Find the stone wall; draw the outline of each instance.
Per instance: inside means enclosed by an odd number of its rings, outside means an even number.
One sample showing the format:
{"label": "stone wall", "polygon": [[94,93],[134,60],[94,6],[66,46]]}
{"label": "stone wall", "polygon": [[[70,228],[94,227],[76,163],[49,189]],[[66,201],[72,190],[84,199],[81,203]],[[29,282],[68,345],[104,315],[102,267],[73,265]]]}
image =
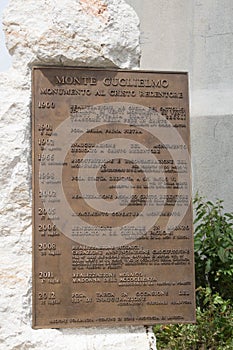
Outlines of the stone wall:
{"label": "stone wall", "polygon": [[129,350],[155,349],[155,340],[150,328],[138,327],[71,329],[35,330],[31,328],[31,243],[32,236],[31,215],[31,116],[30,108],[31,100],[31,65],[36,64],[91,66],[115,66],[123,68],[138,68],[140,59],[139,32],[139,20],[133,9],[122,0],[61,0],[57,1],[47,0],[11,0],[5,12],[3,21],[7,47],[13,58],[13,66],[8,72],[0,74],[0,94],[1,98],[0,113],[1,161],[1,269],[1,312],[0,347],[5,350],[45,349],[110,350],[114,349]]}

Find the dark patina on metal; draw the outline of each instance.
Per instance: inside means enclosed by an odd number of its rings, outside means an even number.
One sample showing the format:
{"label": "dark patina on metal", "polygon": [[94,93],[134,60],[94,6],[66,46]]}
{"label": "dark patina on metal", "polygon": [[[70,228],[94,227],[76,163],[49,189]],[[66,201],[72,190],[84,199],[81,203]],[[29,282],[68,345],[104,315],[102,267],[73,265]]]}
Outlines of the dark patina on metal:
{"label": "dark patina on metal", "polygon": [[32,107],[33,209],[33,328],[65,328],[89,326],[148,325],[159,323],[183,323],[195,321],[195,302],[190,164],[190,145],[188,91],[188,73],[170,72],[132,71],[127,70],[47,66],[49,67],[34,67],[32,74],[32,89],[33,103]]}

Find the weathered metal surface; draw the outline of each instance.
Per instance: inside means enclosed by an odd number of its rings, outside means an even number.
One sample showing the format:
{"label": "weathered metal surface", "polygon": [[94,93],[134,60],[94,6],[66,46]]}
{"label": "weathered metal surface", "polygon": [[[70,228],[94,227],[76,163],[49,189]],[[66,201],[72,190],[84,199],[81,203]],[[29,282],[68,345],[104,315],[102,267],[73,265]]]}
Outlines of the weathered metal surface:
{"label": "weathered metal surface", "polygon": [[33,124],[33,328],[55,328],[106,325],[129,325],[186,322],[193,322],[195,318],[192,219],[189,144],[188,78],[186,73],[171,73],[82,68],[34,67],[33,72]]}

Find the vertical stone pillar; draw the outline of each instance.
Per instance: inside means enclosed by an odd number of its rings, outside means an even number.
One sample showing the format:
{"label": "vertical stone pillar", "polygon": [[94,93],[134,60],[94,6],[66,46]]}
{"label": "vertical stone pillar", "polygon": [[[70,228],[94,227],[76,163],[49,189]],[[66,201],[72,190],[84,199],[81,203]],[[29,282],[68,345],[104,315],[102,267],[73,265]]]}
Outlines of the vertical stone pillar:
{"label": "vertical stone pillar", "polygon": [[0,112],[1,166],[1,201],[0,205],[1,217],[0,225],[2,274],[1,279],[1,320],[0,341],[4,349],[49,349],[64,350],[68,349],[89,350],[96,349],[107,350],[151,350],[155,349],[155,339],[150,328],[141,327],[62,329],[32,330],[31,325],[31,169],[31,121],[30,114],[31,92],[31,66],[35,64],[108,67],[113,66],[124,68],[137,68],[140,60],[139,31],[139,21],[133,9],[122,0],[10,0],[4,16],[4,28],[8,50],[13,58],[13,66],[11,70],[0,75],[0,93],[1,99]]}

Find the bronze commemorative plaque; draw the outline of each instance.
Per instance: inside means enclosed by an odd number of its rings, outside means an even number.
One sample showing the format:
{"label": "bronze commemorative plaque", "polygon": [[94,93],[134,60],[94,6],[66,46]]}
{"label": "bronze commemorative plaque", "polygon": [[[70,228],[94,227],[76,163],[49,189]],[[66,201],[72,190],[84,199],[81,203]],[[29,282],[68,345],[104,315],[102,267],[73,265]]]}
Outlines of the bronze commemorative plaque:
{"label": "bronze commemorative plaque", "polygon": [[33,328],[62,328],[66,327],[131,325],[163,323],[182,323],[195,321],[194,275],[190,163],[189,109],[188,104],[188,73],[178,73],[67,67],[33,67],[33,102],[32,107],[33,153]]}

